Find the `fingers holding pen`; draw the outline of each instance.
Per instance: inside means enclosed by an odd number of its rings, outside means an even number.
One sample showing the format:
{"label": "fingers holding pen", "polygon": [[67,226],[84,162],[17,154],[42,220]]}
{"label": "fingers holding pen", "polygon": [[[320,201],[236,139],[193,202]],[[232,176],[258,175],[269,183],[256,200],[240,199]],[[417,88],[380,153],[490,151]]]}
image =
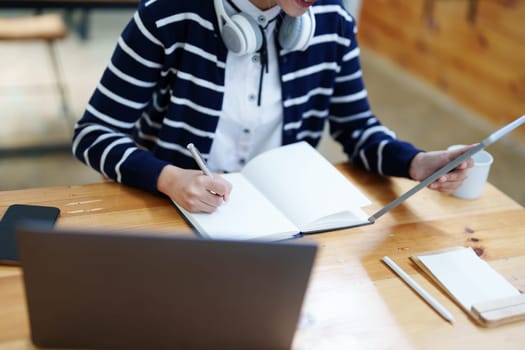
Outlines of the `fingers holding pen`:
{"label": "fingers holding pen", "polygon": [[231,184],[219,175],[218,174],[212,177],[203,174],[197,170],[195,176],[185,190],[183,196],[184,204],[181,204],[188,210],[194,212],[204,212],[208,213],[214,211],[228,199],[232,188]]}
{"label": "fingers holding pen", "polygon": [[186,169],[179,168],[168,164],[161,172],[157,182],[157,187],[160,193],[164,193],[184,209],[193,212],[212,212],[229,199],[230,193],[232,188],[231,184],[218,174],[212,177],[205,175],[200,170]]}
{"label": "fingers holding pen", "polygon": [[[201,154],[197,148],[193,143],[189,143],[186,148],[195,161],[205,177],[198,177],[201,182],[201,187],[217,198],[210,197],[210,195],[205,195],[201,197],[202,202],[206,205],[216,208],[224,201],[228,200],[231,189],[231,184],[230,184],[219,176],[214,176],[208,168]],[[218,198],[221,198],[221,202]],[[209,210],[205,211],[209,213]]]}
{"label": "fingers holding pen", "polygon": [[208,198],[218,198],[223,201],[227,201],[229,197],[232,188],[231,184],[218,174],[217,173],[212,177],[204,175],[198,176],[197,181],[200,188],[205,190],[210,196],[205,196]]}

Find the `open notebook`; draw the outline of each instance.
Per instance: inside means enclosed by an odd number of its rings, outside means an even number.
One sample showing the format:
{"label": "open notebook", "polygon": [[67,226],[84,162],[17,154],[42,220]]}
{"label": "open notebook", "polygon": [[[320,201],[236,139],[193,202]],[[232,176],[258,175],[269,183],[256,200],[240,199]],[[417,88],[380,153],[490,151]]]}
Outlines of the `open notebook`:
{"label": "open notebook", "polygon": [[304,141],[271,150],[261,154],[250,161],[240,173],[230,173],[221,175],[233,185],[230,199],[211,214],[201,213],[191,213],[176,205],[186,218],[200,234],[211,238],[276,240],[289,238],[298,234],[336,229],[368,223],[368,215],[360,208],[371,203],[362,192],[347,179],[327,160],[316,150]]}

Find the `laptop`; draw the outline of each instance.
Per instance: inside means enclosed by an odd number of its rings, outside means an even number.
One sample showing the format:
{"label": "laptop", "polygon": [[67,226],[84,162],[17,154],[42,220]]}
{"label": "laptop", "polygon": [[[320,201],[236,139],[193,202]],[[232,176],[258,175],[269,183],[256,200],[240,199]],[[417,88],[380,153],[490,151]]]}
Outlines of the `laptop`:
{"label": "laptop", "polygon": [[368,218],[368,224],[373,224],[379,218],[397,206],[422,189],[425,188],[432,183],[455,168],[478,152],[489,146],[513,130],[525,123],[525,115],[523,115],[494,132],[487,137],[475,146],[451,161],[444,166],[433,173],[400,196],[376,212]]}
{"label": "laptop", "polygon": [[287,242],[256,242],[209,240],[143,233],[98,232],[43,228],[34,225],[18,228],[17,241],[23,274],[32,340],[38,347],[111,349],[289,349],[292,343],[317,248],[314,244]]}

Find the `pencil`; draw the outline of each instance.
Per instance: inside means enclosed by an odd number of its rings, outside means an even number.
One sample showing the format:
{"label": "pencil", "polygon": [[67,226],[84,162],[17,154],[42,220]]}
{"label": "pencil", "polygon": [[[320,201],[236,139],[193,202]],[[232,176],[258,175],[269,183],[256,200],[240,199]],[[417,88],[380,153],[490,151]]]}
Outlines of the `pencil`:
{"label": "pencil", "polygon": [[388,256],[384,256],[383,260],[391,269],[419,295],[433,308],[446,320],[452,323],[455,321],[451,313],[447,310],[434,298],[404,271],[392,260]]}

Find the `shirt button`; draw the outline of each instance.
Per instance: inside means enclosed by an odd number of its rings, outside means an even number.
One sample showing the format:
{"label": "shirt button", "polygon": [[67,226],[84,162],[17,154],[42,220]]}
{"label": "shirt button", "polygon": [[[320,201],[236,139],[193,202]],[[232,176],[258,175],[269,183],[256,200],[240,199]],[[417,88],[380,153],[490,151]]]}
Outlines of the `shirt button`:
{"label": "shirt button", "polygon": [[240,165],[244,165],[246,162],[247,161],[243,158],[241,158],[240,160],[239,158],[239,163]]}
{"label": "shirt button", "polygon": [[254,94],[250,94],[248,97],[248,99],[251,103],[252,102],[256,100],[256,96]]}
{"label": "shirt button", "polygon": [[259,63],[260,59],[259,55],[253,55],[252,58],[252,62],[255,63]]}
{"label": "shirt button", "polygon": [[250,133],[250,129],[246,128],[242,130],[244,131],[243,132],[246,134]]}
{"label": "shirt button", "polygon": [[258,16],[257,20],[259,24],[264,25],[266,22],[266,17],[262,15]]}

